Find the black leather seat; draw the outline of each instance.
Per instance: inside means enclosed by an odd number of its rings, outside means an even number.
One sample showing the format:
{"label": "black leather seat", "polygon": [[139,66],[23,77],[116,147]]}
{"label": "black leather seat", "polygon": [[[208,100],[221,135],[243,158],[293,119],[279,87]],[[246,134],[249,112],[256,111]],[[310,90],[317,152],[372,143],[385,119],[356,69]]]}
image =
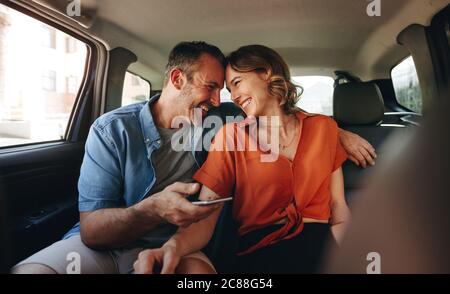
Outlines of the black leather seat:
{"label": "black leather seat", "polygon": [[[378,157],[376,163],[390,150],[385,150],[382,145],[388,137],[395,133],[405,130],[405,125],[387,124],[389,125],[382,124],[385,108],[381,93],[377,85],[371,82],[353,82],[351,83],[341,84],[336,86],[333,99],[334,117],[338,124],[341,128],[357,134],[369,141],[376,150]],[[364,187],[364,179],[372,173],[376,168],[376,166],[363,169],[357,166],[348,159],[343,166],[346,196],[348,202],[351,203],[353,199]]]}

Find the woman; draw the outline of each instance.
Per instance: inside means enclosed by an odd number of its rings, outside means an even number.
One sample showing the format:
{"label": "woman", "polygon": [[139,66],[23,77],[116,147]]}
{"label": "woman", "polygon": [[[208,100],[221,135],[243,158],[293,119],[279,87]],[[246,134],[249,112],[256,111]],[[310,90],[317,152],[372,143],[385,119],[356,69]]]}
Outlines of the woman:
{"label": "woman", "polygon": [[[218,132],[213,142],[207,160],[193,178],[203,185],[199,199],[210,199],[234,196],[233,217],[239,222],[239,249],[237,255],[237,272],[256,273],[313,273],[318,271],[324,247],[331,234],[338,243],[351,216],[344,197],[343,176],[341,166],[347,156],[338,139],[338,129],[336,123],[326,116],[306,114],[295,106],[298,100],[297,87],[291,82],[288,67],[279,54],[269,48],[259,45],[243,46],[228,56],[228,65],[226,69],[226,83],[234,103],[240,107],[248,117],[242,122],[228,124]],[[210,239],[220,212],[218,211],[207,218],[186,228],[182,228],[159,250],[164,250],[163,272],[173,272],[181,257],[204,247]],[[275,160],[261,160],[267,153],[267,146],[273,146],[274,141],[264,145],[273,134],[277,134],[278,143]],[[148,250],[141,255],[145,258],[155,250]],[[257,143],[258,148],[250,150],[251,143]],[[137,268],[144,261],[137,260]],[[255,135],[255,126],[259,135]]]}

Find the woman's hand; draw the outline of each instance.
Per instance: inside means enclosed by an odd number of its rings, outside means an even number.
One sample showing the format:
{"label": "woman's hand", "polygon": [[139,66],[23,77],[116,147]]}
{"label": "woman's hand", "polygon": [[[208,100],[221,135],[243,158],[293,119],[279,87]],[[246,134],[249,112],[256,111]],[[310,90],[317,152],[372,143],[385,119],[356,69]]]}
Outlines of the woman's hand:
{"label": "woman's hand", "polygon": [[174,247],[170,246],[162,246],[161,248],[155,249],[148,249],[140,252],[138,258],[134,264],[134,270],[136,274],[152,274],[159,273],[159,269],[161,269],[160,274],[171,274],[175,273],[175,270],[179,263],[181,258]]}

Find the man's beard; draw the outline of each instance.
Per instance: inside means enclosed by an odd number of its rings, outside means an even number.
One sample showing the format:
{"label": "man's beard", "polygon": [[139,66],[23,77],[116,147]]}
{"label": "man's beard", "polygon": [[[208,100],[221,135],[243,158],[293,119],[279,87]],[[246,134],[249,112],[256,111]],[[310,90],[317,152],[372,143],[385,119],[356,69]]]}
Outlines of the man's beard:
{"label": "man's beard", "polygon": [[184,105],[183,108],[183,113],[179,115],[185,116],[187,120],[188,119],[190,123],[197,126],[201,126],[204,117],[203,116],[205,115],[202,111],[198,105],[193,105],[192,102],[194,99],[192,92],[192,88],[188,83],[181,92],[179,96],[179,98],[180,104]]}
{"label": "man's beard", "polygon": [[178,114],[179,117],[183,117],[185,121],[186,119],[190,124],[194,124],[195,120],[194,112],[195,106],[196,105],[192,105],[193,98],[192,95],[192,88],[190,85],[186,85],[183,89],[179,95],[178,99],[180,107],[180,111]]}

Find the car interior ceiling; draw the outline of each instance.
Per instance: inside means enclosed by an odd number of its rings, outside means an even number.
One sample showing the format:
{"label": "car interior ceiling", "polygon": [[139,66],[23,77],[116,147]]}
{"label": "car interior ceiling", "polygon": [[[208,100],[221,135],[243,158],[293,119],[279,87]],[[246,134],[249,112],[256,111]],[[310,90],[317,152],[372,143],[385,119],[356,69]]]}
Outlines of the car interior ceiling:
{"label": "car interior ceiling", "polygon": [[[247,44],[251,35],[251,43],[261,43],[278,50],[291,66],[292,73],[299,75],[306,72],[322,73],[331,76],[334,70],[344,70],[353,73],[366,81],[389,77],[390,67],[409,53],[403,46],[398,46],[396,39],[399,32],[412,23],[427,25],[433,16],[447,5],[446,1],[436,1],[431,5],[424,5],[419,1],[399,0],[386,2],[384,7],[385,11],[376,21],[367,21],[367,14],[353,14],[349,17],[349,12],[365,8],[366,4],[355,1],[331,1],[326,0],[283,2],[276,6],[277,15],[266,7],[271,7],[275,4],[269,0],[252,0],[246,2],[246,6],[256,9],[252,15],[247,14],[238,2],[221,1],[210,3],[205,7],[201,1],[194,1],[181,10],[175,2],[156,1],[152,2],[138,0],[136,5],[131,6],[120,0],[98,1],[82,1],[82,16],[74,19],[60,19],[101,40],[110,48],[122,47],[130,50],[138,57],[138,61],[130,65],[130,70],[151,81],[155,89],[161,89],[163,79],[160,73],[164,70],[167,55],[178,40],[201,39],[216,44],[226,53],[235,49],[241,44]],[[54,14],[66,13],[58,0],[33,0],[30,4],[42,8],[41,4],[45,5],[45,11]],[[156,6],[175,12],[169,19],[152,6]],[[267,27],[262,34],[254,33],[251,23]],[[219,34],[214,34],[211,30],[218,27],[227,27]],[[199,27],[196,20],[201,11],[203,26]],[[183,30],[177,29],[177,20],[183,20]],[[276,24],[276,16],[286,20],[283,24]],[[320,18],[322,23],[318,28],[315,24],[314,18]],[[230,23],[229,19],[242,20],[243,25],[238,21]],[[222,11],[221,17],[216,17],[217,11]],[[315,32],[321,29],[321,39]],[[127,16],[133,14],[133,19]],[[336,21],[340,24],[337,28]]]}
{"label": "car interior ceiling", "polygon": [[[76,24],[81,32],[103,39],[108,56],[104,74],[104,82],[97,81],[88,87],[90,92],[85,93],[85,104],[79,106],[85,116],[73,119],[74,130],[72,148],[63,150],[57,146],[50,146],[37,151],[31,149],[18,156],[13,153],[2,155],[1,171],[7,176],[0,178],[5,187],[0,186],[0,193],[7,195],[13,191],[17,202],[11,204],[11,198],[0,197],[6,204],[0,203],[0,209],[8,208],[8,214],[0,212],[0,216],[4,218],[8,215],[7,220],[1,220],[2,225],[8,223],[7,234],[1,226],[0,235],[8,235],[12,230],[13,242],[20,244],[30,244],[16,249],[13,255],[3,256],[9,249],[2,249],[0,271],[4,271],[10,266],[31,253],[57,239],[77,217],[76,201],[77,197],[76,183],[83,154],[83,148],[89,124],[100,114],[120,107],[125,73],[130,69],[143,77],[152,81],[152,94],[160,93],[163,78],[160,74],[165,65],[163,61],[173,40],[161,40],[162,51],[145,41],[146,33],[136,29],[133,35],[123,27],[136,28],[136,23],[125,24],[122,17],[112,20],[119,12],[108,10],[105,1],[85,1],[86,16],[75,21],[63,19],[60,23],[68,26]],[[357,66],[337,67],[339,62],[332,63],[327,71],[335,80],[333,99],[333,117],[341,128],[357,134],[368,140],[376,149],[381,161],[392,152],[384,144],[391,136],[416,130],[423,120],[421,116],[398,104],[390,75],[390,69],[409,54],[413,56],[419,77],[423,96],[425,117],[435,103],[436,98],[448,95],[448,81],[440,81],[442,74],[436,71],[434,55],[429,46],[430,27],[422,20],[427,20],[444,6],[421,11],[417,17],[421,22],[402,27],[389,27],[389,32],[396,28],[398,37],[391,49],[378,53],[366,63],[360,59],[377,50],[369,47],[379,41],[375,38],[362,40],[366,42],[359,53]],[[228,272],[233,258],[223,252],[232,252],[237,244],[226,242],[236,231],[236,224],[231,221],[231,205],[226,204],[213,238],[207,248],[221,272]],[[378,166],[362,169],[348,161],[343,166],[346,196],[351,206],[357,195],[363,194],[367,186],[365,180],[377,172]],[[233,116],[242,115],[241,110],[232,103],[223,103],[220,108],[212,110],[210,115]],[[57,0],[34,0],[30,5],[51,13],[55,17],[55,11],[61,10]],[[293,61],[293,69],[300,73],[299,64],[305,59],[298,59],[289,50],[281,48],[289,60]],[[50,195],[45,201],[29,196],[31,186]],[[402,0],[395,5],[408,11],[416,7]],[[32,169],[24,180],[18,180],[21,170]],[[405,20],[405,14],[388,16],[393,20]],[[379,36],[386,31],[378,27],[373,36]],[[324,65],[309,65],[309,70],[317,70]],[[37,207],[41,207],[34,217],[28,213]],[[343,58],[350,64],[351,56],[342,53]],[[125,1],[114,1],[118,7],[123,7]],[[96,13],[101,18],[99,23],[94,22]],[[102,71],[101,65],[95,64],[96,71]],[[91,79],[99,77],[97,72],[92,74]],[[62,202],[58,195],[66,195]],[[59,222],[51,221],[57,215]],[[28,162],[37,163],[30,167]],[[47,231],[42,234],[42,227]],[[305,48],[299,48],[299,53]]]}

